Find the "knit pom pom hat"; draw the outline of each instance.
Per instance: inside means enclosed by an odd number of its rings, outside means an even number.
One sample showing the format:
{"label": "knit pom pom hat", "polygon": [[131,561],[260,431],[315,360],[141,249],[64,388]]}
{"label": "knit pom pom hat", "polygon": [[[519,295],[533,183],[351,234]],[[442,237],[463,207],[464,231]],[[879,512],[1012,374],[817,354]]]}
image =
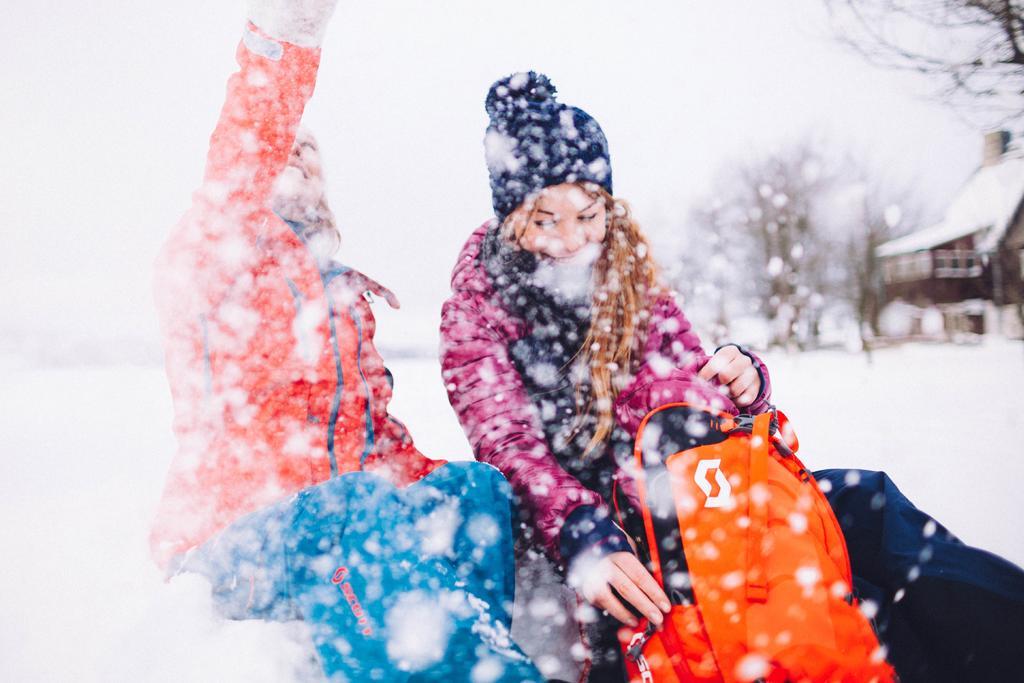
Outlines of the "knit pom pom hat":
{"label": "knit pom pom hat", "polygon": [[495,214],[500,223],[530,196],[549,186],[569,182],[593,182],[612,194],[612,175],[607,140],[598,122],[583,110],[560,103],[555,99],[556,89],[547,76],[530,71],[513,74],[494,83],[486,98],[485,107],[490,119],[484,142]]}

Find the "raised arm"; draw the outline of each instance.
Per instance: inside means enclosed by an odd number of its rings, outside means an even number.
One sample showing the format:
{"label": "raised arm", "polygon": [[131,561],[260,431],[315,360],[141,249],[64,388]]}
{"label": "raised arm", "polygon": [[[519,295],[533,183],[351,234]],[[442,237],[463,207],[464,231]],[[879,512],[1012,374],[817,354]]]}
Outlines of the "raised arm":
{"label": "raised arm", "polygon": [[254,3],[249,14],[260,23],[248,22],[236,55],[239,69],[228,81],[225,101],[210,143],[202,185],[193,195],[191,208],[173,230],[163,248],[157,266],[157,296],[162,312],[173,316],[175,312],[196,315],[216,306],[240,277],[252,270],[259,259],[257,240],[275,218],[267,206],[274,181],[287,160],[306,104],[313,91],[320,57],[318,43],[336,0],[278,0]]}

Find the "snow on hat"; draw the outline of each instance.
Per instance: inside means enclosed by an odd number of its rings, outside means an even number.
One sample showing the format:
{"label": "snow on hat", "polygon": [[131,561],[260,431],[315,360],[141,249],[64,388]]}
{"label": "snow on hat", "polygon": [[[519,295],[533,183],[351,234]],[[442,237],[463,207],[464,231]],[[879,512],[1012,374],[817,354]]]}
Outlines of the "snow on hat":
{"label": "snow on hat", "polygon": [[556,89],[547,76],[531,71],[513,74],[494,83],[487,96],[485,106],[490,119],[484,142],[495,214],[501,222],[531,195],[548,186],[569,182],[589,181],[597,184],[612,194],[612,177],[607,139],[597,121],[583,110],[560,103],[555,99]]}

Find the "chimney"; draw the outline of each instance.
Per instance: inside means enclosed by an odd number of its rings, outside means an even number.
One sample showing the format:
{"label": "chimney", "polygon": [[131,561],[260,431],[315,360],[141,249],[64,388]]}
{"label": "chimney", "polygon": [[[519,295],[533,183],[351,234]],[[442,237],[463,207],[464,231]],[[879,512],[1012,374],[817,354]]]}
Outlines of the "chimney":
{"label": "chimney", "polygon": [[998,164],[1008,147],[1010,139],[1010,132],[1003,130],[986,133],[984,136],[983,159],[982,166],[988,166]]}

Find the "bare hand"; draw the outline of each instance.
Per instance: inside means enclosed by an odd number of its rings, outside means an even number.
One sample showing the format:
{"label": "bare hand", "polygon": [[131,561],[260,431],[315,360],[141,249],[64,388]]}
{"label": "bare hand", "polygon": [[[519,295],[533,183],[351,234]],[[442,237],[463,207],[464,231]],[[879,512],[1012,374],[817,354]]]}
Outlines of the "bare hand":
{"label": "bare hand", "polygon": [[735,405],[740,408],[751,405],[757,397],[761,389],[761,380],[752,360],[741,352],[737,346],[729,345],[718,350],[699,372],[698,376],[702,379],[710,381],[717,379],[718,383],[725,389]]}
{"label": "bare hand", "polygon": [[361,282],[365,289],[373,294],[383,297],[392,309],[400,309],[400,303],[396,295],[389,289],[371,278],[360,274],[361,278]]}
{"label": "bare hand", "polygon": [[596,607],[604,610],[620,621],[630,626],[638,626],[636,618],[613,592],[612,588],[626,601],[658,627],[662,625],[664,618],[662,613],[670,610],[669,599],[655,580],[634,554],[627,552],[616,552],[595,561],[582,560],[570,573],[570,584],[578,590],[586,600]]}
{"label": "bare hand", "polygon": [[351,304],[366,292],[383,297],[392,308],[396,309],[400,308],[400,303],[396,295],[390,290],[373,279],[351,269],[344,276],[331,280],[330,291],[340,304],[347,306]]}

